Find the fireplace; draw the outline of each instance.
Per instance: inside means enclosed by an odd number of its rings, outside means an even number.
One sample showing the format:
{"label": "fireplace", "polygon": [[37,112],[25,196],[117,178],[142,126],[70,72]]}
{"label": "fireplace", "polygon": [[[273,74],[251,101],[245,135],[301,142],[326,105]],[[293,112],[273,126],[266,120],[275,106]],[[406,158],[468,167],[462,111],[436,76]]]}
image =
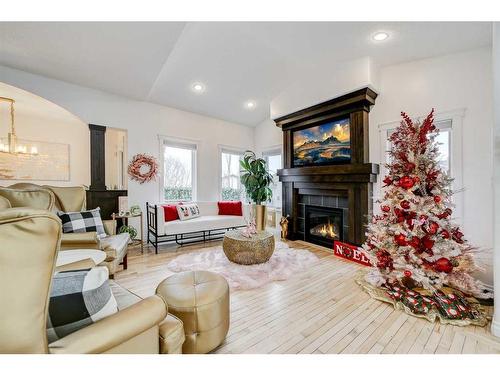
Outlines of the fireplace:
{"label": "fireplace", "polygon": [[[283,168],[278,171],[279,179],[282,183],[283,201],[282,216],[289,216],[288,239],[310,241],[332,249],[333,237],[355,245],[361,245],[365,240],[365,229],[372,212],[372,199],[373,185],[377,180],[379,166],[369,162],[369,117],[370,107],[374,105],[377,94],[369,88],[364,88],[302,110],[275,119],[276,125],[283,130]],[[344,163],[308,163],[317,159],[318,152],[322,153],[321,158],[330,158],[332,150],[337,150],[342,147],[342,153],[349,154]],[[316,134],[319,128],[321,136]],[[299,156],[296,151],[303,151]]]}
{"label": "fireplace", "polygon": [[333,240],[343,240],[343,213],[342,209],[318,206],[306,205],[305,208],[305,240],[309,242],[314,243],[328,247],[333,249]]}

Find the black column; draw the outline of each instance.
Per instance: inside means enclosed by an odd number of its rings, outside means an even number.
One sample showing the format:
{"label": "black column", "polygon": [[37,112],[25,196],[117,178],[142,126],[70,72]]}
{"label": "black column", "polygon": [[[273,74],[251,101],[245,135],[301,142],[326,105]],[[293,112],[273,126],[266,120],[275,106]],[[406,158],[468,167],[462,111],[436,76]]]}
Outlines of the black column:
{"label": "black column", "polygon": [[91,179],[90,190],[106,190],[105,181],[105,137],[106,127],[104,126],[89,124],[90,134],[90,155]]}

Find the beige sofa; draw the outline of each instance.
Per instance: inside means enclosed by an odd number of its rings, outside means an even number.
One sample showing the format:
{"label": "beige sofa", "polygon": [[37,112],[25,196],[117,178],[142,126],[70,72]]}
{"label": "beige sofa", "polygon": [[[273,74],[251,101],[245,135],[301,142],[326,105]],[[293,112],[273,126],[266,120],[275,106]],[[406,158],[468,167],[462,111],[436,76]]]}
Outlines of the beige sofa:
{"label": "beige sofa", "polygon": [[0,236],[2,244],[0,248],[0,294],[2,305],[0,312],[0,353],[52,353],[56,354],[103,353],[180,353],[185,338],[182,322],[178,319],[167,313],[167,306],[162,297],[155,295],[142,300],[128,291],[113,283],[112,289],[119,306],[118,312],[49,344],[47,340],[46,327],[50,289],[55,263],[61,240],[61,224],[56,215],[48,211],[28,208],[7,208],[6,199],[0,199],[0,204],[4,205],[4,209],[0,210]]}
{"label": "beige sofa", "polygon": [[[81,186],[66,187],[44,186],[28,183],[17,183],[6,188],[0,187],[0,196],[9,201],[11,207],[27,207],[52,211],[77,212],[86,210],[86,190]],[[116,273],[121,263],[123,263],[126,269],[127,253],[127,248],[130,236],[126,233],[116,234],[115,220],[103,220],[105,231],[109,236],[99,239],[96,232],[82,233],[63,233],[61,241],[61,250],[75,249],[79,248],[84,249],[100,249],[106,252],[106,259],[104,264],[108,267],[111,278]],[[0,210],[3,204],[0,201]]]}

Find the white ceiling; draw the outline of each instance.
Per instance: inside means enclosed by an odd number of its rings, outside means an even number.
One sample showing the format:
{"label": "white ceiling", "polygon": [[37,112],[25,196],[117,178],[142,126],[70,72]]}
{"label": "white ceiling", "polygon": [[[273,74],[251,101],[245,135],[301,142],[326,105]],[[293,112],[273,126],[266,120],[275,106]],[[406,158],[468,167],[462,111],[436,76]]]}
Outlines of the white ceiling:
{"label": "white ceiling", "polygon": [[[461,51],[491,44],[491,23],[431,22],[390,23],[350,22],[168,22],[146,23],[4,23],[0,24],[0,64],[30,72],[136,99],[153,102],[252,126],[269,117],[269,102],[296,80],[328,65],[368,56],[378,65],[382,66]],[[383,42],[374,42],[370,37],[379,30],[389,32],[390,38]],[[194,82],[201,82],[207,87],[203,94],[194,94],[190,88]],[[251,99],[257,104],[254,110],[246,110],[243,103]]]}

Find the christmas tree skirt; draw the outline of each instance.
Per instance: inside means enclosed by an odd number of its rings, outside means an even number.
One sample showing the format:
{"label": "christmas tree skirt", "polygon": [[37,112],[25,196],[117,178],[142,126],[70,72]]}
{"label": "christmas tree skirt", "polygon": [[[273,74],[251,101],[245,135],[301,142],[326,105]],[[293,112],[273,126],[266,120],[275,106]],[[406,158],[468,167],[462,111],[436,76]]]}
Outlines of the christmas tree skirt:
{"label": "christmas tree skirt", "polygon": [[426,290],[422,289],[409,289],[401,285],[395,285],[388,287],[376,287],[368,283],[365,279],[364,275],[359,275],[355,282],[362,287],[372,298],[392,304],[395,309],[405,311],[408,315],[426,319],[431,322],[435,322],[438,318],[440,323],[461,326],[471,325],[485,326],[488,322],[488,318],[485,310],[474,297],[464,296],[460,291],[445,287],[433,294]]}

